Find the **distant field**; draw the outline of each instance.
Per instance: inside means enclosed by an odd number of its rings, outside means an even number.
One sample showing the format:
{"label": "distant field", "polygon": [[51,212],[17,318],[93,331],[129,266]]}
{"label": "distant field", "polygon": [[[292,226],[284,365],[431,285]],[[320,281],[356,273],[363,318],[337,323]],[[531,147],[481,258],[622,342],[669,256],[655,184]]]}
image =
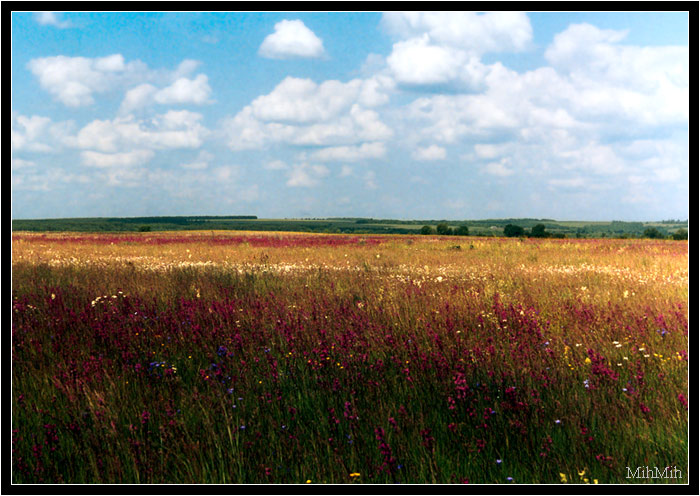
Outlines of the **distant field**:
{"label": "distant field", "polygon": [[435,220],[402,220],[355,218],[305,219],[259,219],[254,216],[184,216],[178,217],[92,218],[13,220],[13,231],[48,232],[52,231],[91,232],[120,232],[194,230],[232,230],[281,231],[363,234],[417,234],[423,226],[428,224],[434,231],[438,224],[444,223],[453,229],[466,225],[471,235],[484,236],[502,236],[504,227],[509,223],[530,229],[537,224],[544,224],[549,235],[572,237],[641,237],[647,227],[656,227],[664,237],[671,235],[680,229],[688,229],[688,221],[640,222],[613,222],[559,221],[548,219],[496,219],[453,221]]}
{"label": "distant field", "polygon": [[[622,239],[524,239],[406,235],[346,235],[228,231],[131,233],[12,233],[12,481],[16,483],[605,483],[688,483],[688,245],[686,241]],[[645,466],[678,468],[674,478],[629,479],[629,471]]]}

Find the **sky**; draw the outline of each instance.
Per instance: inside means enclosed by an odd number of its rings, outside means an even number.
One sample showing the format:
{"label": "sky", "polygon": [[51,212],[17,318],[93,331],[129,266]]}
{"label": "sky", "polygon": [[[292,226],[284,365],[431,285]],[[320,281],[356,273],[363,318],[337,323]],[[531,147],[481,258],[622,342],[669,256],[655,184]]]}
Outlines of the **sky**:
{"label": "sky", "polygon": [[687,12],[565,12],[393,12],[379,13],[269,12],[167,13],[147,12],[13,12],[12,17],[12,122],[11,127],[12,219],[176,215],[256,215],[261,218],[348,217],[423,219],[547,218],[561,220],[655,220],[688,218],[689,184],[689,49]]}

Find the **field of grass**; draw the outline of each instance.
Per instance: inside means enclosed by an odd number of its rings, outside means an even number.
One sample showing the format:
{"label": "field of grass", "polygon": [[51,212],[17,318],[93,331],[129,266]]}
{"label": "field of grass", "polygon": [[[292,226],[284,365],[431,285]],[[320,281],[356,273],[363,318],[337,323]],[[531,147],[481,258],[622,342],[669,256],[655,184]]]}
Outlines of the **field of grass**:
{"label": "field of grass", "polygon": [[[110,234],[12,233],[12,482],[17,483],[585,483],[688,483],[688,242],[659,240],[569,240],[380,235],[373,236],[236,232],[221,231]],[[677,467],[674,478],[628,478],[630,468]]]}

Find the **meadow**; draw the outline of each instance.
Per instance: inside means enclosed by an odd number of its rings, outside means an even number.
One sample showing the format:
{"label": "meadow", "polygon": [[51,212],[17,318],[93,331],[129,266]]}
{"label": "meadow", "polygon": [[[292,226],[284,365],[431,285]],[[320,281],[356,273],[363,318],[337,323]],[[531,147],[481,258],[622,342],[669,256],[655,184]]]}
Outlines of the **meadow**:
{"label": "meadow", "polygon": [[[688,483],[688,245],[686,241],[623,239],[531,239],[386,235],[347,235],[214,231],[111,234],[13,232],[12,239],[12,482],[17,483],[554,483]],[[628,467],[678,467],[675,478],[629,478]]]}

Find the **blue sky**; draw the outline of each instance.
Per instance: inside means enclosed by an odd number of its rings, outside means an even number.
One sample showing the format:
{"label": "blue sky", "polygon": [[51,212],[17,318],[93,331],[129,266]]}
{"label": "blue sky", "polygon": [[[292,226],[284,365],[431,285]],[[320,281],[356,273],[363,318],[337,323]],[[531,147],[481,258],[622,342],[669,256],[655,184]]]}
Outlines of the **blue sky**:
{"label": "blue sky", "polygon": [[265,218],[351,216],[412,219],[465,219],[527,217],[586,220],[654,220],[688,217],[689,181],[689,82],[688,17],[686,13],[472,13],[468,12],[310,13],[73,13],[25,12],[12,14],[12,217],[21,218],[110,216],[254,214]]}

